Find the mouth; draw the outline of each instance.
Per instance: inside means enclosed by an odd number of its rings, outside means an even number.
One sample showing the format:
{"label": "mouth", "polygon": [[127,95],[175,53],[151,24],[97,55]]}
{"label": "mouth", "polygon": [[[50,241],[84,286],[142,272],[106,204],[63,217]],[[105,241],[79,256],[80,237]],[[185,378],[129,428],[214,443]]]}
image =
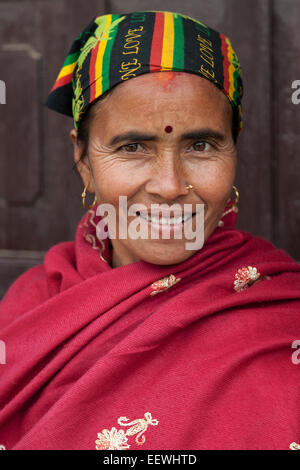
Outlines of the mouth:
{"label": "mouth", "polygon": [[195,213],[186,214],[182,216],[183,215],[180,215],[176,217],[158,216],[152,215],[152,216],[146,213],[138,212],[137,211],[137,215],[143,219],[151,223],[152,224],[163,226],[178,226],[182,225],[192,218],[195,214]]}

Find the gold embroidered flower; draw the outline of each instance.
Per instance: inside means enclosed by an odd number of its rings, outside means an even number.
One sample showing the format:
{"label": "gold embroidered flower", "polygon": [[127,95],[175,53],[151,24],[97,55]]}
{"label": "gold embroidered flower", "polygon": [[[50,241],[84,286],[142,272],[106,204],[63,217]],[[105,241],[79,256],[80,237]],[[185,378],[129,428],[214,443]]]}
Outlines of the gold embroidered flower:
{"label": "gold embroidered flower", "polygon": [[114,426],[110,431],[105,429],[100,433],[97,434],[98,439],[95,441],[96,445],[96,450],[122,450],[127,449],[131,446],[127,442],[128,440],[123,430],[117,430]]}
{"label": "gold embroidered flower", "polygon": [[257,270],[257,268],[250,266],[246,267],[243,267],[239,269],[235,275],[234,288],[235,291],[238,292],[242,291],[249,287],[249,286],[253,284],[260,278],[260,274]]}
{"label": "gold embroidered flower", "polygon": [[154,426],[158,425],[159,421],[157,419],[153,419],[151,413],[147,412],[144,414],[144,418],[136,419],[131,421],[126,417],[120,417],[118,420],[118,424],[122,426],[127,426],[129,427],[126,432],[126,436],[132,436],[137,434],[135,441],[138,445],[143,445],[146,439],[144,435],[147,430],[149,425]]}
{"label": "gold embroidered flower", "polygon": [[153,426],[157,426],[159,422],[157,419],[153,419],[150,412],[146,412],[143,418],[134,419],[130,421],[127,417],[123,416],[118,419],[118,425],[127,427],[126,431],[122,430],[117,430],[114,426],[110,431],[106,429],[102,430],[102,432],[97,434],[98,438],[95,442],[96,444],[96,450],[122,450],[127,449],[131,446],[127,443],[128,439],[126,436],[136,436],[135,439],[136,444],[140,446],[144,444],[146,440],[145,435],[144,435],[147,430],[149,425]]}
{"label": "gold embroidered flower", "polygon": [[176,278],[176,276],[172,274],[159,280],[151,284],[151,288],[154,290],[149,294],[152,296],[157,294],[166,290],[177,283],[182,279],[180,278]]}

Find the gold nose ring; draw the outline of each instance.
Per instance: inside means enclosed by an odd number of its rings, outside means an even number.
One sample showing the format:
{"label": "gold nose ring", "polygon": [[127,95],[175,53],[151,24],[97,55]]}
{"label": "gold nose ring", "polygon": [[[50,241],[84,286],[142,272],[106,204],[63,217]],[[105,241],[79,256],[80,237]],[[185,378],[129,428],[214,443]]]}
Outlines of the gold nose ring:
{"label": "gold nose ring", "polygon": [[188,189],[189,191],[189,189],[193,189],[193,186],[189,184],[185,186],[187,190]]}

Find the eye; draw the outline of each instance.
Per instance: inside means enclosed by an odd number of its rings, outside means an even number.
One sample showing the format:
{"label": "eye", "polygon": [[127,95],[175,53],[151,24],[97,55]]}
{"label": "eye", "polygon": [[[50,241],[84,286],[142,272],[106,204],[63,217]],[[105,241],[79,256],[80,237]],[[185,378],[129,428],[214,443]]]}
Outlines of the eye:
{"label": "eye", "polygon": [[203,152],[207,150],[213,146],[207,142],[203,141],[197,141],[199,142],[195,142],[192,147],[194,148],[192,149],[198,152]]}
{"label": "eye", "polygon": [[134,153],[138,151],[140,144],[136,143],[132,143],[124,145],[123,146],[119,148],[124,151],[130,153]]}

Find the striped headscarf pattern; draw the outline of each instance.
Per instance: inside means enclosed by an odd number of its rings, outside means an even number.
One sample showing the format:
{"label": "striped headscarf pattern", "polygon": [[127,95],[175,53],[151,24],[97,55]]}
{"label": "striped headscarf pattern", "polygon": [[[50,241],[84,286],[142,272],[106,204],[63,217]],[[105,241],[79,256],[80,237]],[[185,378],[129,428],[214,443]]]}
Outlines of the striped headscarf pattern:
{"label": "striped headscarf pattern", "polygon": [[95,17],[79,36],[75,40],[46,101],[48,107],[62,113],[73,117],[76,130],[89,105],[114,86],[129,79],[145,73],[163,71],[176,71],[196,74],[210,81],[226,95],[232,106],[234,114],[234,123],[236,135],[240,132],[242,125],[241,101],[243,92],[240,63],[229,39],[201,22],[182,14],[160,11],[131,12],[123,15],[111,14]]}

